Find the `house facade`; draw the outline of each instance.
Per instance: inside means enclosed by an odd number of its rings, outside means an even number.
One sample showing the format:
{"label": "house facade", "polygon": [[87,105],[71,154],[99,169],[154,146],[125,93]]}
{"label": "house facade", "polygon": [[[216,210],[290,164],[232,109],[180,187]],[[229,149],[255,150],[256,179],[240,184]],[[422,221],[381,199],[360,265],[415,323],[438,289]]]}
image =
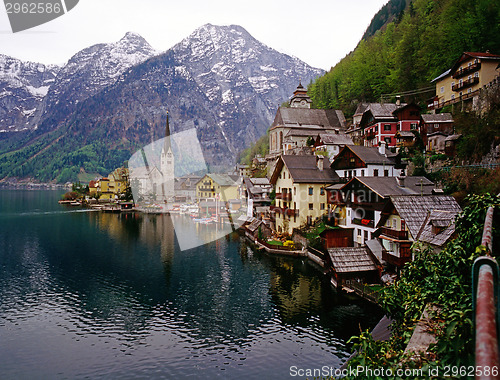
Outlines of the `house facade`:
{"label": "house facade", "polygon": [[335,133],[319,134],[316,138],[313,146],[316,153],[323,152],[327,158],[331,161],[337,156],[342,148],[347,145],[354,145],[353,141],[351,137],[345,133],[335,130]]}
{"label": "house facade", "polygon": [[454,121],[451,113],[442,113],[436,114],[422,114],[420,121],[420,132],[422,139],[427,151],[436,151],[444,154],[445,145],[444,141],[446,137],[452,135],[454,132]]}
{"label": "house facade", "polygon": [[322,162],[327,160],[323,157],[291,155],[281,155],[269,182],[274,185],[276,193],[275,205],[271,207],[275,217],[275,230],[280,233],[293,234],[293,229],[306,225],[310,225],[327,212],[327,193],[325,187],[339,180],[337,174]]}
{"label": "house facade", "polygon": [[404,167],[397,163],[397,157],[389,152],[385,146],[385,142],[381,142],[379,148],[353,145],[346,145],[339,153],[332,162],[330,167],[336,171],[337,175],[346,181],[354,177],[393,177],[402,175],[404,172]]}
{"label": "house facade", "polygon": [[217,174],[209,173],[196,183],[196,197],[198,200],[209,199],[216,199],[224,201],[228,201],[232,199],[238,199],[238,176],[232,176],[225,174]]}
{"label": "house facade", "polygon": [[438,109],[448,104],[452,104],[459,101],[471,99],[478,95],[479,90],[497,78],[500,73],[498,66],[500,62],[500,55],[495,54],[478,52],[464,52],[457,60],[451,68],[432,80],[436,87],[436,95],[428,104],[428,109]]}

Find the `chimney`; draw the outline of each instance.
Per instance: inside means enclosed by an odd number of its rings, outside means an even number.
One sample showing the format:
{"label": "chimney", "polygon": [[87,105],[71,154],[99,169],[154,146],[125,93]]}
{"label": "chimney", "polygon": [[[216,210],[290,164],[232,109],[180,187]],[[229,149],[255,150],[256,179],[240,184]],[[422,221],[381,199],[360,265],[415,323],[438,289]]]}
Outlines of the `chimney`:
{"label": "chimney", "polygon": [[385,156],[386,154],[386,143],[385,141],[381,141],[379,144],[379,152],[380,154]]}
{"label": "chimney", "polygon": [[317,156],[317,166],[320,171],[323,171],[324,167],[324,157],[322,156]]}
{"label": "chimney", "polygon": [[396,96],[396,105],[399,106],[401,105],[401,98],[400,96]]}
{"label": "chimney", "polygon": [[396,177],[398,185],[401,187],[405,187],[405,176],[398,176],[400,177]]}

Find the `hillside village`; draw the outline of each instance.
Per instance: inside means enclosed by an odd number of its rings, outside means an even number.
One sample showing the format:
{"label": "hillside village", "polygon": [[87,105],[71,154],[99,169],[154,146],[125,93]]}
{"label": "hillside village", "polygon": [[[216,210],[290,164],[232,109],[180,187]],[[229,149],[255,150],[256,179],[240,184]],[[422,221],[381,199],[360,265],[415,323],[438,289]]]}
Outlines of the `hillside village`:
{"label": "hillside village", "polygon": [[[403,153],[417,148],[419,141],[427,155],[442,154],[452,158],[462,135],[455,133],[453,114],[441,111],[444,106],[478,109],[480,96],[497,83],[500,72],[500,56],[489,53],[464,53],[450,69],[435,79],[436,95],[429,100],[426,110],[413,103],[406,103],[398,97],[394,103],[359,103],[350,124],[341,110],[313,109],[307,91],[300,83],[287,104],[279,107],[268,133],[269,151],[267,155],[255,155],[251,165],[238,164],[233,172],[222,174],[188,175],[175,178],[168,196],[161,196],[153,183],[148,190],[145,184],[152,177],[158,182],[163,171],[173,173],[173,169],[162,166],[134,173],[131,177],[143,184],[136,197],[149,204],[169,203],[168,211],[174,213],[188,206],[191,213],[207,222],[224,222],[221,215],[233,215],[233,219],[239,218],[249,239],[259,247],[273,253],[306,256],[329,272],[334,286],[349,291],[357,291],[366,284],[376,284],[393,281],[405,264],[413,260],[411,246],[418,241],[427,244],[437,253],[455,236],[455,220],[461,209],[459,203],[425,176],[413,175],[410,162]],[[121,168],[100,179],[89,184],[90,196],[104,201],[121,200],[129,177],[128,169]],[[164,166],[168,148],[163,147],[161,161]],[[168,163],[173,164],[171,151]],[[363,288],[363,295],[370,291]]]}

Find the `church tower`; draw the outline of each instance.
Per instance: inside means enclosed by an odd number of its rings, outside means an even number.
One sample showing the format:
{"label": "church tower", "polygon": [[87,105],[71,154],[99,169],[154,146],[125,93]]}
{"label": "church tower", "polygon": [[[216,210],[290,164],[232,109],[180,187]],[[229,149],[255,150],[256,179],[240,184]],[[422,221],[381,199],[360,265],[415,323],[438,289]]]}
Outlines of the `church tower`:
{"label": "church tower", "polygon": [[299,80],[299,84],[292,97],[290,100],[290,107],[295,108],[310,108],[312,102],[311,98],[307,95],[307,90],[302,86],[300,81]]}
{"label": "church tower", "polygon": [[175,195],[174,186],[174,157],[171,142],[169,122],[169,115],[167,111],[167,119],[166,123],[164,143],[161,151],[160,170],[162,174],[163,179],[161,189],[161,197],[165,203],[173,203]]}

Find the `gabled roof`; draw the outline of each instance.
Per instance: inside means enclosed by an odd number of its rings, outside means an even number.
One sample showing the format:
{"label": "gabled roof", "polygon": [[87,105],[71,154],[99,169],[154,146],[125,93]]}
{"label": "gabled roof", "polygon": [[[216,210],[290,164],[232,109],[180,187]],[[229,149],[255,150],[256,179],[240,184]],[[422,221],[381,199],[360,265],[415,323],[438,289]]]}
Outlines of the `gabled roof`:
{"label": "gabled roof", "polygon": [[[459,212],[454,211],[433,210],[429,212],[427,217],[422,225],[417,238],[420,241],[437,246],[442,246],[451,238],[455,231],[455,220]],[[437,233],[433,232],[433,227],[439,227],[439,232]]]}
{"label": "gabled roof", "polygon": [[292,108],[280,107],[277,112],[273,123],[271,129],[277,126],[284,126],[292,128],[300,128],[304,129],[305,126],[312,129],[315,128],[329,129],[338,128],[345,128],[345,120],[342,111],[333,110],[333,109],[328,110],[303,108]]}
{"label": "gabled roof", "polygon": [[[444,217],[442,212],[452,213],[456,216],[461,210],[460,206],[452,196],[444,195],[429,195],[417,196],[392,196],[390,197],[392,204],[401,218],[404,219],[411,236],[416,240],[424,223],[428,220],[429,214],[434,211],[440,211],[440,214],[434,214],[436,219],[443,219]],[[379,225],[383,223],[381,218]],[[421,236],[427,236],[426,234]]]}
{"label": "gabled roof", "polygon": [[214,182],[221,186],[236,186],[237,184],[238,177],[236,176],[232,176],[225,174],[220,174],[210,173],[206,175],[211,178]]}
{"label": "gabled roof", "polygon": [[437,123],[454,122],[453,117],[451,113],[443,113],[439,114],[422,114],[421,117],[424,123]]}
{"label": "gabled roof", "polygon": [[[383,155],[379,152],[378,148],[374,147],[370,147],[354,145],[346,145],[339,153],[336,158],[341,156],[347,149],[351,151],[361,160],[367,164],[376,164],[395,165],[395,161]],[[332,163],[332,166],[335,161],[335,159]]]}
{"label": "gabled roof", "polygon": [[475,59],[473,58],[484,60],[500,61],[500,55],[494,54],[492,54],[488,52],[484,53],[480,52],[464,52],[451,68],[451,72],[455,72],[457,70],[461,63],[470,59]]}
{"label": "gabled roof", "polygon": [[338,273],[348,273],[359,272],[374,271],[378,270],[377,266],[365,247],[344,247],[340,248],[329,248],[328,253],[331,259],[334,270]]}
{"label": "gabled roof", "polygon": [[320,171],[317,165],[317,159],[323,159],[310,155],[281,155],[278,160],[270,181],[272,184],[276,184],[278,177],[282,170],[283,166],[286,166],[291,175],[292,179],[294,183],[322,183],[326,184],[331,183],[338,182],[339,178],[335,171],[329,168],[327,164],[328,161],[325,159],[324,169]]}
{"label": "gabled roof", "polygon": [[364,112],[364,114],[370,112],[375,119],[395,119],[394,113],[397,109],[405,107],[408,104],[402,103],[398,105],[394,103],[369,103],[367,107]]}
{"label": "gabled roof", "polygon": [[420,112],[421,108],[421,107],[415,103],[411,102],[413,103],[402,104],[395,109],[392,113],[395,115],[400,112],[401,112],[407,108],[415,108],[419,110]]}
{"label": "gabled roof", "polygon": [[432,194],[432,190],[434,187],[434,183],[428,180],[427,178],[419,176],[413,176],[411,177],[405,177],[403,183],[397,177],[355,177],[343,186],[341,190],[345,190],[354,184],[359,183],[365,186],[378,195],[383,198],[386,198],[395,195],[407,195]]}
{"label": "gabled roof", "polygon": [[431,84],[432,83],[448,76],[451,75],[451,69],[449,69],[447,70],[435,78],[431,80]]}

